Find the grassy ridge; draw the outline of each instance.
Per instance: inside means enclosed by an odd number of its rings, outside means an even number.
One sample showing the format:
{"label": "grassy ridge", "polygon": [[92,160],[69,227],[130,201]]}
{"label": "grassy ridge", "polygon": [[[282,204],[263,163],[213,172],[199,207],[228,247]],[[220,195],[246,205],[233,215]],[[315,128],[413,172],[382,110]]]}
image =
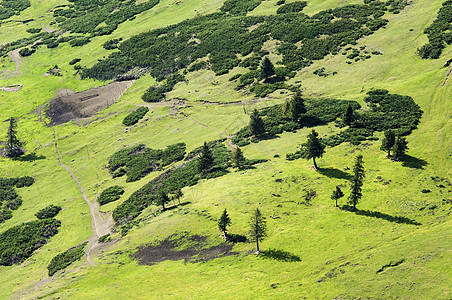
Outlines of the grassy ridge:
{"label": "grassy ridge", "polygon": [[[245,172],[234,172],[220,178],[202,181],[198,185],[184,189],[184,199],[192,203],[151,218],[157,207],[149,206],[140,217],[144,220],[96,260],[98,267],[85,265],[85,259],[66,270],[71,274],[48,283],[46,290],[34,288],[52,257],[85,240],[91,235],[89,210],[76,185],[65,170],[58,166],[51,129],[43,126],[30,112],[50,98],[61,88],[80,90],[104,83],[74,79],[68,61],[81,56],[83,65],[91,65],[107,53],[101,46],[106,39],[126,37],[133,33],[177,22],[200,13],[211,12],[220,7],[223,1],[185,1],[179,5],[163,0],[156,8],[119,27],[112,36],[95,38],[91,44],[75,49],[63,44],[57,49],[35,54],[24,60],[32,71],[21,68],[23,75],[2,80],[2,84],[23,83],[24,87],[19,93],[0,93],[1,117],[6,120],[12,113],[22,117],[19,122],[20,131],[27,143],[27,149],[47,158],[30,162],[14,162],[0,158],[1,177],[34,175],[36,183],[18,191],[24,202],[13,218],[0,225],[0,231],[33,219],[36,212],[52,203],[64,208],[56,218],[63,222],[58,234],[21,267],[0,267],[1,297],[12,298],[20,295],[69,298],[104,297],[119,298],[125,294],[137,299],[145,297],[179,297],[204,298],[252,297],[258,295],[268,298],[332,297],[425,298],[446,299],[450,297],[451,234],[450,205],[441,201],[452,197],[433,180],[432,176],[451,178],[450,146],[452,142],[451,105],[451,84],[441,87],[447,70],[440,68],[452,53],[449,46],[438,61],[425,61],[415,56],[415,49],[427,41],[422,30],[433,21],[442,2],[417,0],[402,13],[393,16],[385,29],[359,41],[358,45],[382,51],[383,55],[348,65],[344,56],[328,57],[299,72],[293,81],[301,80],[305,94],[355,100],[362,104],[363,93],[372,87],[388,89],[392,93],[410,95],[425,113],[418,128],[408,138],[410,149],[407,153],[418,161],[410,167],[389,161],[379,149],[379,141],[357,147],[344,144],[329,150],[318,163],[326,172],[322,174],[311,170],[311,161],[285,162],[284,154],[294,152],[305,139],[307,130],[283,134],[281,138],[248,145],[242,149],[247,158],[266,158],[271,160]],[[69,123],[55,128],[63,163],[71,167],[92,202],[105,187],[117,184],[125,188],[124,200],[159,173],[155,172],[136,182],[126,183],[125,178],[113,179],[103,167],[109,157],[121,147],[139,143],[158,149],[184,141],[189,152],[204,142],[232,134],[248,123],[249,117],[242,111],[280,103],[286,94],[271,94],[276,99],[266,102],[250,103],[252,96],[235,91],[227,79],[241,68],[235,68],[230,75],[214,77],[213,72],[202,70],[188,76],[189,84],[179,83],[167,98],[187,98],[192,107],[181,109],[187,116],[169,114],[169,107],[148,105],[155,112],[126,133],[121,122],[131,108],[144,104],[139,97],[154,80],[146,76],[138,80],[118,102],[99,115],[108,117],[84,127]],[[218,218],[225,207],[233,220],[230,233],[245,234],[250,210],[258,206],[268,218],[269,237],[262,245],[263,249],[273,248],[288,251],[303,259],[297,263],[276,263],[249,255],[231,256],[203,263],[164,262],[153,266],[141,266],[128,255],[141,244],[161,240],[178,231],[211,236],[213,243],[221,241],[216,223],[206,217]],[[420,227],[390,222],[384,219],[354,214],[336,209],[329,197],[336,184],[347,184],[340,176],[358,153],[364,154],[366,176],[363,199],[358,208],[393,216],[401,215],[421,223]],[[307,13],[355,1],[308,1]],[[39,76],[55,63],[63,68],[63,78]],[[227,102],[243,100],[244,105],[217,106],[199,103],[199,99]],[[276,11],[275,1],[264,1],[252,14]],[[334,76],[320,78],[311,73],[320,67],[339,72]],[[309,207],[303,204],[304,189],[317,192]],[[31,8],[23,12],[23,16],[46,11],[33,0]],[[322,136],[333,134],[337,129],[329,125],[316,128]],[[234,251],[248,252],[254,248],[252,244],[235,245]],[[111,212],[122,200],[103,205],[102,211]],[[405,262],[376,274],[384,266],[401,260]],[[14,70],[14,65],[6,58],[5,69]],[[6,132],[6,124],[0,123],[0,132]],[[432,193],[424,194],[421,189],[430,189]],[[83,56],[88,50],[91,56]]]}

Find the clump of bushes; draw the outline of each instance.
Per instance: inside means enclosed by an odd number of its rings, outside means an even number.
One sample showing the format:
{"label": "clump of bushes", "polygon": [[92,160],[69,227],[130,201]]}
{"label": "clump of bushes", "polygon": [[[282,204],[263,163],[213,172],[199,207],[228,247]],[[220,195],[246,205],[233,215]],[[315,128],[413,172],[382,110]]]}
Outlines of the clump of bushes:
{"label": "clump of bushes", "polygon": [[124,189],[121,187],[116,185],[108,188],[103,191],[102,192],[99,196],[97,200],[101,206],[111,202],[118,200],[124,192]]}
{"label": "clump of bushes", "polygon": [[149,110],[149,108],[145,107],[141,107],[136,110],[132,112],[124,118],[123,123],[126,126],[131,126],[135,124],[146,115],[146,114]]}
{"label": "clump of bushes", "polygon": [[59,254],[52,258],[52,259],[47,267],[49,276],[53,276],[54,274],[60,270],[64,269],[71,264],[76,261],[81,259],[83,257],[84,253],[84,249],[88,242],[84,242],[84,243],[78,246],[69,249],[64,252]]}
{"label": "clump of bushes", "polygon": [[141,144],[120,150],[111,156],[108,167],[113,177],[118,177],[123,175],[127,175],[127,182],[136,181],[153,171],[157,170],[174,162],[182,160],[184,158],[186,146],[184,143],[179,143],[168,146],[166,149],[150,149]]}
{"label": "clump of bushes", "polygon": [[74,65],[82,60],[79,58],[75,58],[69,62],[69,65]]}
{"label": "clump of bushes", "polygon": [[34,215],[39,219],[44,219],[53,218],[60,212],[62,208],[60,206],[50,205],[43,209],[42,209],[37,213]]}
{"label": "clump of bushes", "polygon": [[12,217],[12,211],[18,209],[22,203],[22,199],[17,193],[14,188],[14,187],[18,188],[31,186],[34,182],[33,178],[29,176],[24,177],[10,178],[0,178],[0,223],[4,222]]}
{"label": "clump of bushes", "polygon": [[112,50],[117,48],[121,40],[122,42],[122,38],[118,38],[120,39],[115,39],[109,40],[102,45],[104,49],[108,50]]}
{"label": "clump of bushes", "polygon": [[19,51],[20,56],[24,57],[32,55],[36,50],[33,48],[24,48]]}
{"label": "clump of bushes", "polygon": [[250,0],[246,1],[238,0],[226,0],[223,4],[223,5],[220,9],[220,11],[229,13],[232,15],[245,15],[250,11],[254,10],[255,8],[261,4],[262,0]]}
{"label": "clump of bushes", "polygon": [[296,1],[291,3],[290,3],[282,6],[277,9],[277,14],[290,13],[296,13],[300,12],[307,6],[307,2],[303,1]]}
{"label": "clump of bushes", "polygon": [[42,219],[21,224],[13,227],[0,234],[0,265],[9,266],[21,263],[31,256],[33,252],[43,246],[54,235],[58,233],[58,227],[60,227],[61,223],[60,221],[53,219]]}
{"label": "clump of bushes", "polygon": [[[165,83],[161,85],[151,86],[142,96],[143,101],[148,102],[157,102],[161,101],[165,99],[165,93],[170,92],[177,83],[185,80],[184,76],[180,74],[174,74],[169,76],[168,76]],[[158,79],[162,80],[166,77],[161,76],[156,79]]]}

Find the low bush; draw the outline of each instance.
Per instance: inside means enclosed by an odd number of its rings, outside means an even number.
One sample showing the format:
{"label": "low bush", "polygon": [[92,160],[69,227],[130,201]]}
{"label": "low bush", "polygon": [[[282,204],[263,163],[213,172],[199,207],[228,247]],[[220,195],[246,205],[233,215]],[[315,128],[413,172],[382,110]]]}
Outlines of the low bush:
{"label": "low bush", "polygon": [[108,188],[103,191],[102,192],[99,196],[97,200],[101,206],[111,202],[118,200],[124,192],[124,189],[121,187],[116,185]]}
{"label": "low bush", "polygon": [[88,242],[84,242],[84,243],[78,246],[69,249],[64,252],[59,254],[52,258],[52,259],[47,267],[49,276],[52,276],[57,272],[64,269],[71,264],[76,261],[81,259],[83,257],[84,253],[84,249]]}
{"label": "low bush", "polygon": [[0,265],[9,266],[21,263],[31,256],[33,252],[44,245],[54,235],[58,233],[58,228],[61,224],[60,221],[53,219],[42,219],[21,224],[13,227],[0,234]]}
{"label": "low bush", "polygon": [[74,65],[82,60],[79,58],[75,58],[69,62],[69,65]]}
{"label": "low bush", "polygon": [[149,110],[149,108],[145,107],[141,107],[136,110],[132,112],[124,118],[123,123],[126,126],[131,126],[135,124],[146,115],[146,114]]}
{"label": "low bush", "polygon": [[24,57],[32,55],[36,50],[32,48],[24,48],[19,51],[20,56]]}
{"label": "low bush", "polygon": [[39,219],[44,219],[53,218],[60,212],[61,208],[60,206],[50,205],[43,209],[42,209],[37,213],[34,215]]}
{"label": "low bush", "polygon": [[29,176],[24,177],[10,178],[0,178],[0,224],[12,217],[12,211],[18,209],[22,203],[22,199],[17,193],[14,188],[14,187],[18,188],[31,186],[34,182],[33,178]]}
{"label": "low bush", "polygon": [[277,14],[290,13],[296,13],[300,12],[307,6],[307,2],[303,1],[296,1],[291,3],[290,3],[282,6],[277,9]]}

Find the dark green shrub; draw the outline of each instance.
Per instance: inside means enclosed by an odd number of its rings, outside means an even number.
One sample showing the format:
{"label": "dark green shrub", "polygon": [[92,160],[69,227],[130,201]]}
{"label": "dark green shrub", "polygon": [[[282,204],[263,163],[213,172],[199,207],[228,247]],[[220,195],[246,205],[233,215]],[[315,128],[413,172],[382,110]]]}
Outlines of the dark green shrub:
{"label": "dark green shrub", "polygon": [[79,58],[75,58],[69,62],[69,65],[74,65],[82,60]]}
{"label": "dark green shrub", "polygon": [[24,48],[19,51],[20,56],[24,57],[32,55],[36,50],[32,48],[31,49],[29,48]]}
{"label": "dark green shrub", "polygon": [[64,269],[71,264],[76,261],[81,259],[83,257],[84,253],[84,249],[88,242],[84,242],[84,243],[78,246],[69,249],[62,253],[61,253],[54,257],[52,259],[47,267],[49,276],[53,276],[54,274],[60,270]]}
{"label": "dark green shrub", "polygon": [[101,206],[111,202],[118,200],[124,192],[124,190],[122,187],[115,185],[117,186],[112,186],[104,190],[99,196],[97,200]]}
{"label": "dark green shrub", "polygon": [[99,236],[98,242],[101,243],[105,243],[109,241],[110,241],[110,235],[109,233],[104,235],[100,237]]}
{"label": "dark green shrub", "polygon": [[42,29],[40,28],[30,28],[25,31],[31,34],[35,34],[41,32]]}
{"label": "dark green shrub", "polygon": [[42,209],[37,213],[34,215],[39,219],[44,219],[53,218],[60,212],[61,208],[60,206],[50,205],[43,209]]}
{"label": "dark green shrub", "polygon": [[146,115],[146,114],[149,110],[149,108],[145,107],[141,107],[136,110],[132,112],[124,118],[123,123],[126,126],[131,126],[135,124]]}
{"label": "dark green shrub", "polygon": [[262,1],[263,0],[249,0],[245,1],[241,0],[226,0],[223,4],[223,5],[220,9],[220,11],[224,12],[228,12],[232,15],[246,15],[247,12],[250,11],[254,10],[257,6],[259,6]]}
{"label": "dark green shrub", "polygon": [[109,40],[102,45],[104,49],[109,50],[115,49],[119,47],[118,46],[122,38],[118,39],[115,39]]}
{"label": "dark green shrub", "polygon": [[296,13],[300,12],[307,6],[307,2],[303,1],[296,1],[291,3],[290,3],[282,6],[277,9],[277,14],[292,13]]}
{"label": "dark green shrub", "polygon": [[82,46],[90,42],[90,38],[84,37],[79,37],[81,38],[76,38],[69,41],[69,44],[73,47],[77,47]]}
{"label": "dark green shrub", "polygon": [[31,256],[35,250],[42,246],[54,235],[58,232],[58,228],[61,224],[60,221],[53,219],[44,219],[42,220],[38,220],[25,223],[13,227],[0,234],[0,265],[9,266],[21,263]]}

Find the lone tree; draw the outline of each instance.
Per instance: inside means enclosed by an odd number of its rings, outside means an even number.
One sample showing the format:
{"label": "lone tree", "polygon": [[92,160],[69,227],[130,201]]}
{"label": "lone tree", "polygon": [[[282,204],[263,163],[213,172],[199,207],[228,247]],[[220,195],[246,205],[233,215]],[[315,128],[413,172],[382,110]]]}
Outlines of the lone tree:
{"label": "lone tree", "polygon": [[256,209],[250,220],[250,232],[251,240],[256,241],[257,253],[261,252],[260,251],[259,246],[259,241],[262,242],[263,240],[267,235],[266,221],[264,216],[263,218],[262,214],[257,207]]}
{"label": "lone tree", "polygon": [[305,106],[304,101],[299,92],[297,92],[292,98],[284,103],[283,108],[282,107],[284,117],[290,119],[294,121],[298,121],[301,115],[307,112]]}
{"label": "lone tree", "polygon": [[207,144],[207,142],[204,142],[204,144],[202,148],[201,153],[199,160],[199,170],[202,172],[207,172],[213,165],[214,160],[212,155],[211,150]]}
{"label": "lone tree", "polygon": [[352,106],[349,104],[347,107],[346,111],[344,113],[342,118],[344,123],[347,125],[350,125],[354,120],[354,112]]}
{"label": "lone tree", "polygon": [[262,62],[261,65],[261,78],[265,79],[265,81],[270,77],[275,74],[275,71],[274,66],[267,56],[265,57]]}
{"label": "lone tree", "polygon": [[16,121],[12,116],[9,120],[9,125],[7,133],[7,139],[5,149],[5,156],[10,157],[17,157],[22,156],[23,152],[21,148],[25,143],[19,140],[17,136],[17,125]]}
{"label": "lone tree", "polygon": [[223,233],[225,238],[227,235],[227,226],[231,225],[232,223],[230,217],[229,217],[226,209],[225,208],[218,222],[218,227]]}
{"label": "lone tree", "polygon": [[179,189],[174,193],[173,198],[174,200],[178,200],[178,204],[180,204],[180,198],[184,197],[183,196],[183,191],[182,193],[181,189]]}
{"label": "lone tree", "polygon": [[165,210],[165,204],[169,202],[170,200],[167,194],[163,192],[160,192],[157,197],[155,201],[157,205],[161,205],[163,210]]}
{"label": "lone tree", "polygon": [[232,156],[232,162],[234,166],[240,169],[246,164],[246,159],[243,154],[243,153],[239,147],[235,147],[237,148],[233,149]]}
{"label": "lone tree", "polygon": [[338,202],[337,204],[338,199],[342,198],[344,195],[344,194],[338,185],[337,187],[336,185],[336,190],[332,192],[331,199],[334,200],[335,200],[335,207],[338,207]]}
{"label": "lone tree", "polygon": [[249,126],[251,131],[254,136],[259,136],[265,132],[265,129],[263,120],[256,109],[254,109],[251,115],[250,123]]}
{"label": "lone tree", "polygon": [[319,168],[316,163],[315,159],[321,157],[322,157],[325,152],[325,146],[318,137],[318,133],[314,130],[312,130],[312,132],[308,135],[308,139],[306,143],[302,144],[302,156],[306,159],[313,159],[313,161],[315,169],[319,169]]}
{"label": "lone tree", "polygon": [[402,137],[398,136],[395,141],[393,148],[392,148],[394,156],[394,160],[399,160],[405,153],[408,148],[407,145],[408,143],[404,137]]}
{"label": "lone tree", "polygon": [[356,211],[356,204],[358,203],[362,196],[362,190],[363,180],[365,176],[365,174],[363,164],[363,157],[362,155],[358,155],[355,160],[355,163],[353,169],[353,176],[351,188],[351,192],[349,196],[349,204],[353,205],[353,211]]}
{"label": "lone tree", "polygon": [[382,139],[382,144],[380,148],[381,150],[386,151],[387,151],[387,156],[390,157],[390,152],[393,147],[394,147],[396,138],[394,131],[393,132],[390,128],[389,130],[385,131],[383,141]]}

